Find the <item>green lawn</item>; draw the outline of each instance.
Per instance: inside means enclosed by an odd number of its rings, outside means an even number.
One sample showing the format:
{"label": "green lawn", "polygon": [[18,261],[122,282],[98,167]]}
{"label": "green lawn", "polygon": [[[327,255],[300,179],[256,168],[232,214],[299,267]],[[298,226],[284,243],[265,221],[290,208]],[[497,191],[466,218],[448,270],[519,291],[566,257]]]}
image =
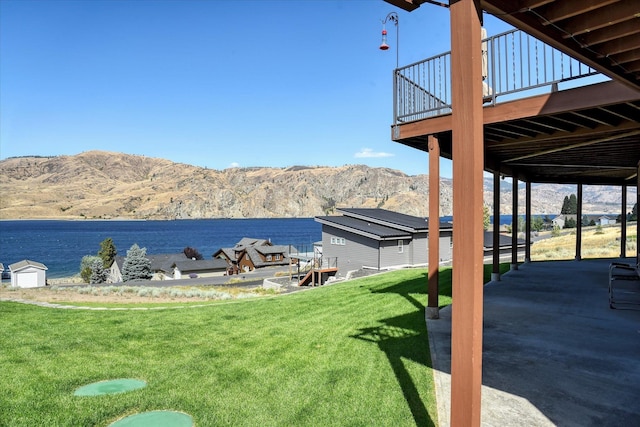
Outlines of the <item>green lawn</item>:
{"label": "green lawn", "polygon": [[[424,324],[424,305],[426,301],[426,269],[407,269],[288,295],[181,309],[134,311],[100,311],[52,309],[13,303],[0,303],[0,426],[105,426],[123,416],[139,412],[165,409],[178,410],[191,414],[197,426],[325,426],[330,425],[373,426],[434,425],[437,417],[427,335]],[[92,397],[73,396],[75,388],[92,382],[118,378],[136,378],[149,382],[147,388],[123,394]],[[441,306],[450,303],[451,271],[445,268],[441,274]]]}

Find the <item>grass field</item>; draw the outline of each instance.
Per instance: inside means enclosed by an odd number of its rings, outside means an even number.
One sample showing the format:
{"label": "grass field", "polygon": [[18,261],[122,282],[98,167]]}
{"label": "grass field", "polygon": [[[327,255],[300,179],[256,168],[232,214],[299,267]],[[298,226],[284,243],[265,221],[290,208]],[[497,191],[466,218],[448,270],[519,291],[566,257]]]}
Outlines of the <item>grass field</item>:
{"label": "grass field", "polygon": [[[424,312],[426,300],[426,269],[407,269],[287,295],[182,309],[107,311],[53,309],[7,302],[0,303],[0,367],[0,426],[104,426],[126,415],[144,411],[168,409],[190,413],[197,426],[317,426],[338,425],[361,426],[427,426],[436,423],[436,406]],[[130,377],[147,381],[147,388],[121,394],[89,397],[73,396],[75,388],[97,381]],[[451,269],[441,271],[440,302],[443,306],[451,302]]]}
{"label": "grass field", "polygon": [[[583,228],[582,237],[582,247],[581,254],[583,258],[615,258],[620,256],[621,242],[620,244],[621,232],[620,224],[615,226],[607,226],[599,228],[595,227],[587,227]],[[575,248],[576,242],[575,229],[568,231],[563,229],[561,236],[541,240],[534,243],[531,247],[531,256],[533,261],[560,260],[574,259],[576,252]],[[632,257],[636,255],[637,247],[637,229],[635,224],[627,226],[627,256]]]}

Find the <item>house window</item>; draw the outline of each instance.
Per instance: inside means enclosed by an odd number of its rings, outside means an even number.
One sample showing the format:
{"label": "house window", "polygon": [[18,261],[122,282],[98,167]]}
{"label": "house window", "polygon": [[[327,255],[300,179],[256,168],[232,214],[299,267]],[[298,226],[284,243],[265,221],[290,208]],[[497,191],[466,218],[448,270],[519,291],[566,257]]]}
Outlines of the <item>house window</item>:
{"label": "house window", "polygon": [[346,245],[346,240],[345,238],[331,237],[331,244],[334,245]]}
{"label": "house window", "polygon": [[267,255],[266,257],[266,261],[272,261],[272,257],[271,255]]}
{"label": "house window", "polygon": [[398,243],[398,253],[403,253],[403,248],[404,244],[403,240],[399,240]]}
{"label": "house window", "polygon": [[281,259],[281,255],[280,254],[276,254],[275,256],[275,260],[278,261],[282,260]]}

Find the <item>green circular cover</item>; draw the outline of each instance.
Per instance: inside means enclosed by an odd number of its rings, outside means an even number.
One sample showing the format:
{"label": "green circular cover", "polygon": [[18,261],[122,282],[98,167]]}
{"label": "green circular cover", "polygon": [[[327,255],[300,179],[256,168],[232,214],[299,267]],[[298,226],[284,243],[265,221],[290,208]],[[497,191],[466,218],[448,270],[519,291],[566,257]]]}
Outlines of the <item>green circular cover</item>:
{"label": "green circular cover", "polygon": [[102,381],[86,385],[76,389],[74,395],[79,396],[92,396],[121,393],[138,389],[146,386],[146,382],[141,380],[133,379],[117,379],[111,380]]}
{"label": "green circular cover", "polygon": [[151,411],[128,416],[109,425],[109,427],[193,427],[193,421],[192,417],[184,413],[173,411]]}

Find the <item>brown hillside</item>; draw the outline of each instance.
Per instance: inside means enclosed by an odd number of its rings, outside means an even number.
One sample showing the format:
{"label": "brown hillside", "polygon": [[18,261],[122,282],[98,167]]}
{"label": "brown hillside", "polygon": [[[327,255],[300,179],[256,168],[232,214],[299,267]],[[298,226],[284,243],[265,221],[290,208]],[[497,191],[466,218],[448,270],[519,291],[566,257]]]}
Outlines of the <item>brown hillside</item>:
{"label": "brown hillside", "polygon": [[[140,219],[310,217],[332,213],[335,207],[379,207],[418,216],[428,216],[428,175],[409,176],[396,170],[355,165],[338,167],[232,168],[219,171],[149,157],[97,151],[90,151],[73,156],[12,158],[0,161],[0,183],[2,190],[0,205],[0,219],[75,218],[117,218]],[[565,195],[571,194],[571,189],[561,189],[550,186],[536,186],[533,193],[533,212],[557,214]],[[596,189],[585,192],[585,213],[617,212],[620,198],[619,191]],[[443,178],[441,192],[441,215],[451,215],[452,197],[450,181]],[[504,189],[501,193],[503,215],[511,212],[511,194]],[[485,188],[485,200],[490,207],[492,201],[491,188]],[[524,200],[523,189],[519,197]]]}

